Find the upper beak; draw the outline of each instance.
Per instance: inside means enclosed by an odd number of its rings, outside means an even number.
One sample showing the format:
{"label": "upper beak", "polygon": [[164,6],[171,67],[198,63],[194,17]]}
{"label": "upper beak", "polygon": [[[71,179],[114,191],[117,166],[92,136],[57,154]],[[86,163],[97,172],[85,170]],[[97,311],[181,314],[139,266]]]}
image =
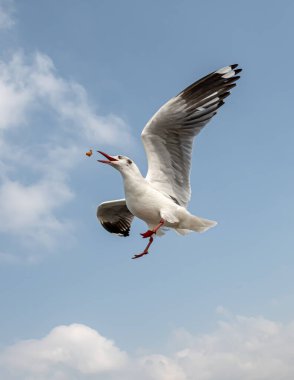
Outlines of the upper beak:
{"label": "upper beak", "polygon": [[101,151],[96,151],[101,154],[109,160],[96,160],[102,163],[108,164],[112,163],[110,162],[118,161],[117,159]]}

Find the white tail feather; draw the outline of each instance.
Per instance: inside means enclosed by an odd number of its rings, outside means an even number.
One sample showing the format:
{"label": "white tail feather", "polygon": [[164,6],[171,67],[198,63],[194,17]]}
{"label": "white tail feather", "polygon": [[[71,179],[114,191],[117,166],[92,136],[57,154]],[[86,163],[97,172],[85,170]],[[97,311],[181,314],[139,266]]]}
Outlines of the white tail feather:
{"label": "white tail feather", "polygon": [[192,230],[186,229],[182,229],[176,228],[175,230],[178,234],[183,235],[189,234],[191,231]]}
{"label": "white tail feather", "polygon": [[196,216],[191,215],[191,217],[189,221],[189,226],[188,228],[192,230],[197,232],[202,233],[213,227],[217,225],[217,222],[215,221],[210,220],[206,219]]}

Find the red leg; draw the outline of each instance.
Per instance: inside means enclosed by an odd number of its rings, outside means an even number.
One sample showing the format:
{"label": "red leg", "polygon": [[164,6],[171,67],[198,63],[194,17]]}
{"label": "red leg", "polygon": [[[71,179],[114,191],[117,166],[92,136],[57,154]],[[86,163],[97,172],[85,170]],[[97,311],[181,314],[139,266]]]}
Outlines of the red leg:
{"label": "red leg", "polygon": [[153,241],[154,240],[152,236],[151,236],[147,245],[143,252],[140,254],[135,255],[131,258],[134,259],[136,259],[141,257],[149,253],[148,251]]}
{"label": "red leg", "polygon": [[162,219],[161,218],[160,222],[153,230],[149,230],[144,233],[141,233],[141,235],[143,238],[147,238],[150,237],[157,232],[159,228],[161,228],[164,223],[164,220]]}

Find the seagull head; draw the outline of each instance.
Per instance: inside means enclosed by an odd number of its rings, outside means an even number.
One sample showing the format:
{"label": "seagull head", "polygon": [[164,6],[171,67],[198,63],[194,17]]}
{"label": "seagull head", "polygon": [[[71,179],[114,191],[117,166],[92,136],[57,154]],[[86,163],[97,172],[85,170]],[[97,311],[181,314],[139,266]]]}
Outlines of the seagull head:
{"label": "seagull head", "polygon": [[118,170],[123,174],[134,173],[138,172],[139,170],[135,163],[129,158],[125,156],[120,155],[114,156],[108,155],[107,153],[100,151],[96,151],[99,153],[104,156],[107,160],[99,160],[97,161],[109,165]]}

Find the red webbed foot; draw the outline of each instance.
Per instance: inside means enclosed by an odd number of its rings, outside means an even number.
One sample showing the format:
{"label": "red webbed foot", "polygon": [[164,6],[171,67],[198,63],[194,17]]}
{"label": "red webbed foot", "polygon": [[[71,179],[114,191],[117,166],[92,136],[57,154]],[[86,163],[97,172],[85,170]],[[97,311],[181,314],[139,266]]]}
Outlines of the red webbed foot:
{"label": "red webbed foot", "polygon": [[141,254],[137,254],[132,257],[132,259],[136,259],[148,254],[149,253],[149,249],[153,241],[154,240],[152,236],[151,236],[147,245],[143,252]]}
{"label": "red webbed foot", "polygon": [[144,256],[145,255],[146,255],[150,252],[146,251],[148,252],[142,252],[141,254],[137,254],[132,257],[132,259],[137,259]]}
{"label": "red webbed foot", "polygon": [[141,236],[144,238],[148,238],[152,236],[154,233],[155,235],[155,231],[151,230],[146,231],[145,233],[141,233]]}

